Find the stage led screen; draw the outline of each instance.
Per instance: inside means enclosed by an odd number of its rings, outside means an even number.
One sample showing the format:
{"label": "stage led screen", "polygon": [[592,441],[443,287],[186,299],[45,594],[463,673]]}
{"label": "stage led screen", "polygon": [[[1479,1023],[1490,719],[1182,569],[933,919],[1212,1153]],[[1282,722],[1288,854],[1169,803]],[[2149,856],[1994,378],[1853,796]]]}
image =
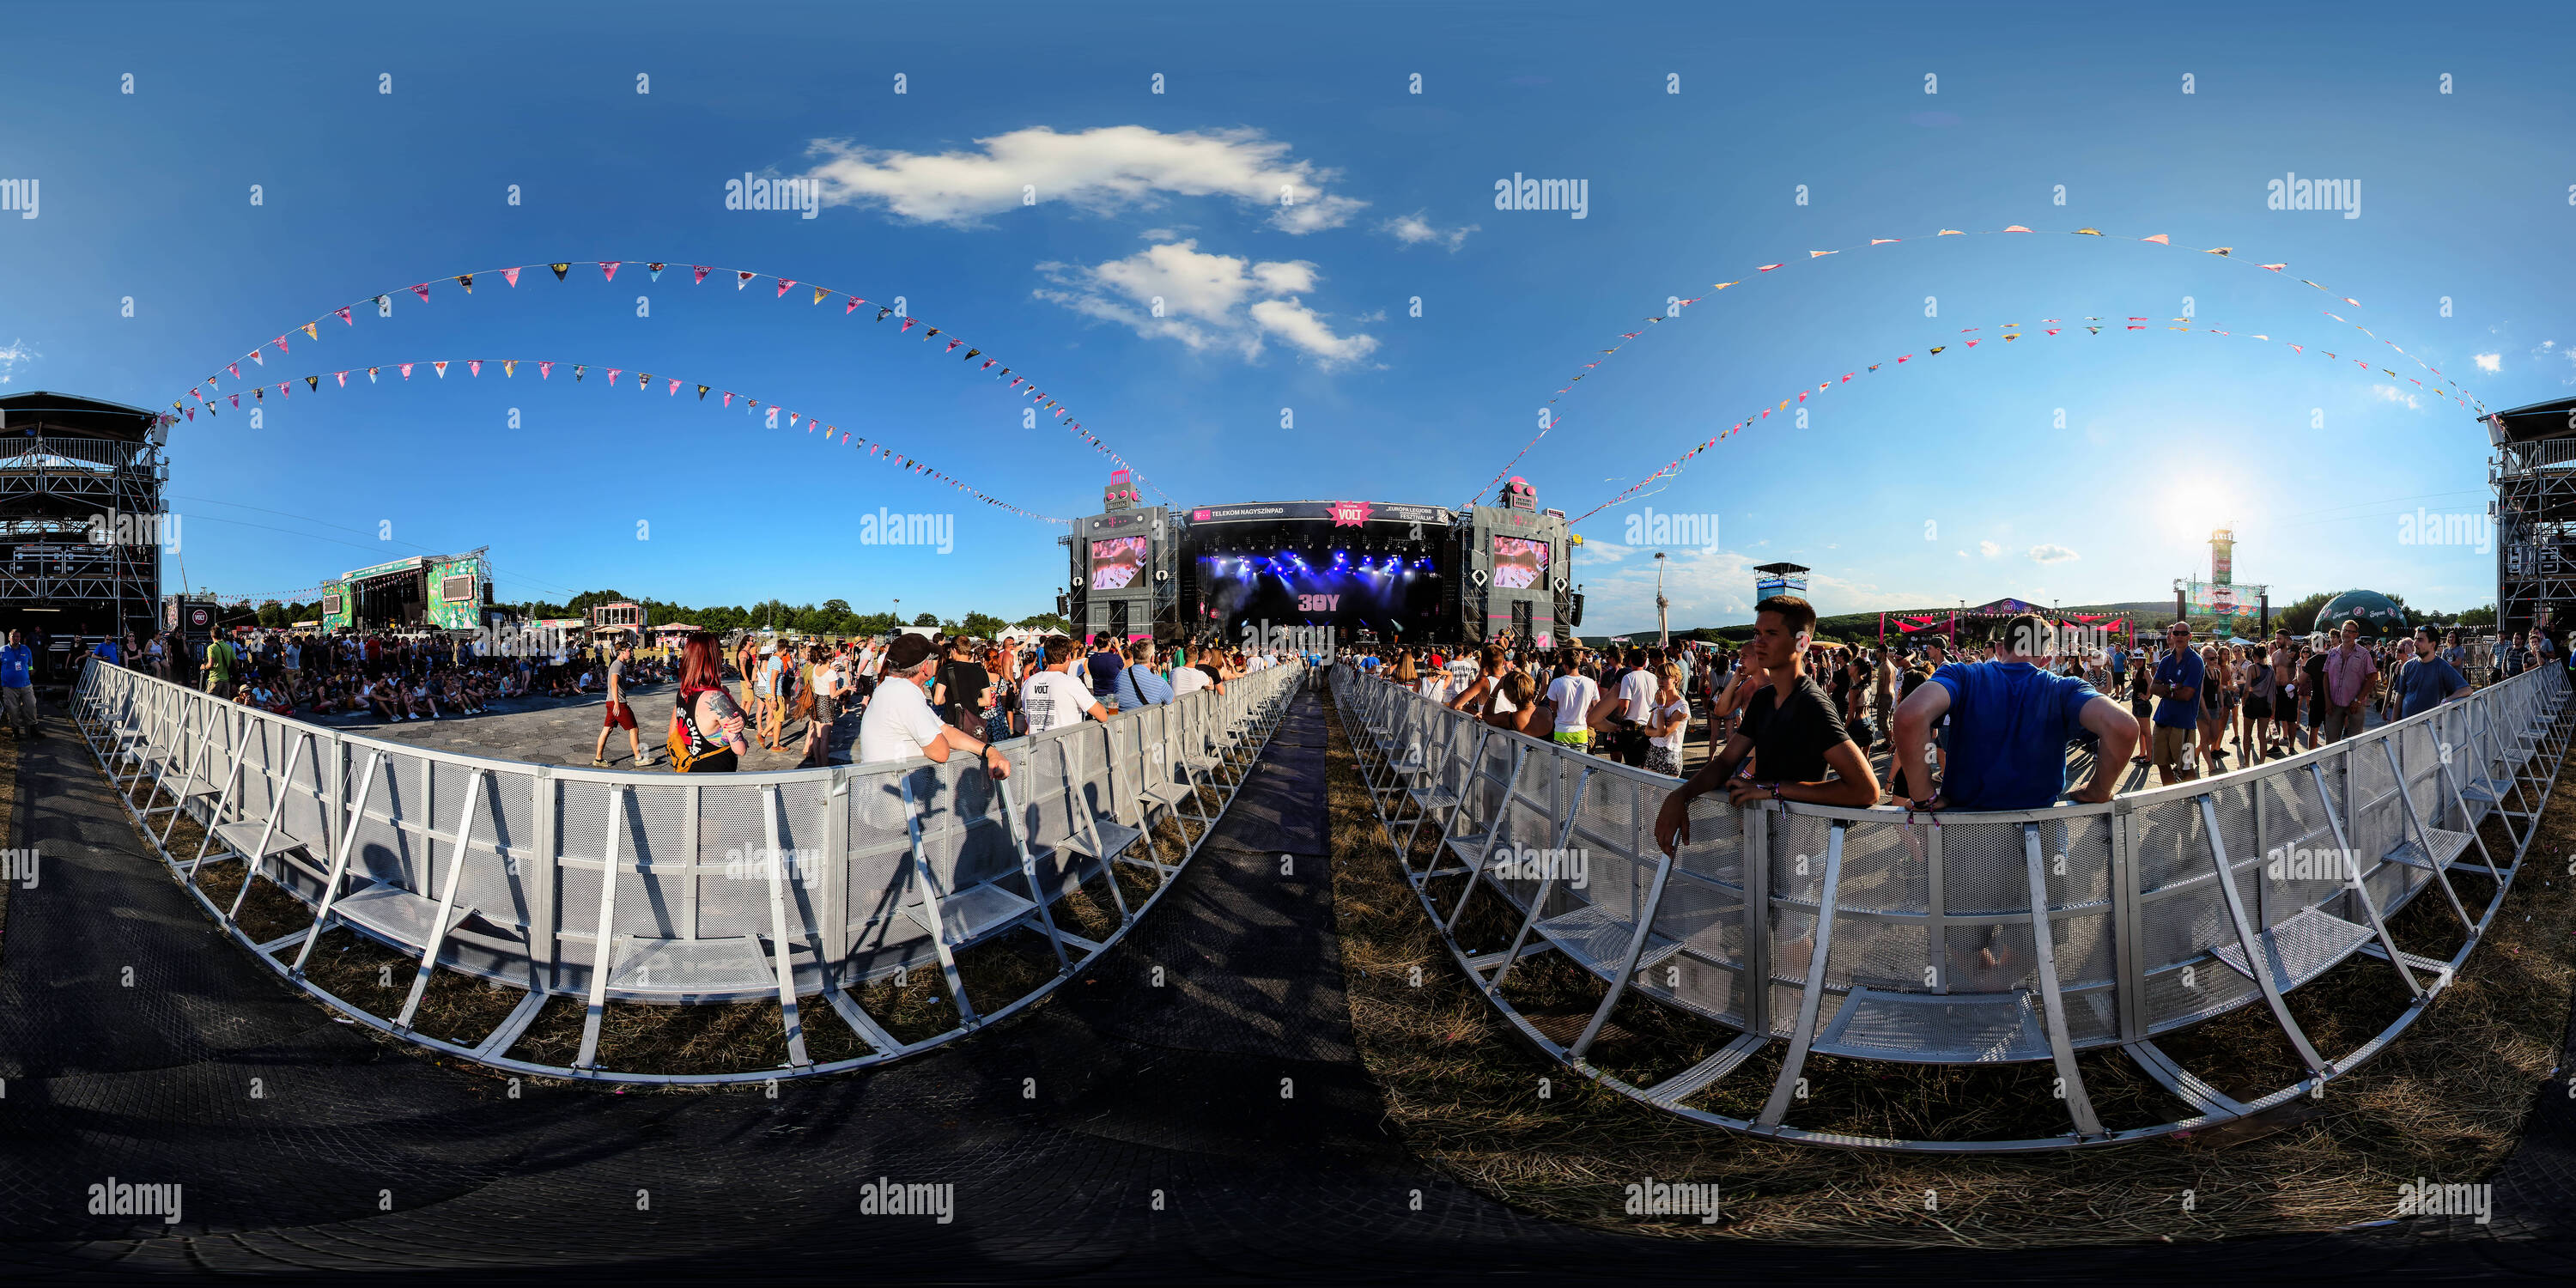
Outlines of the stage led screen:
{"label": "stage led screen", "polygon": [[1089,588],[1096,591],[1125,589],[1137,583],[1144,574],[1150,555],[1150,539],[1145,535],[1095,540],[1091,542],[1091,564]]}
{"label": "stage led screen", "polygon": [[1342,646],[1366,638],[1387,645],[1440,638],[1441,580],[1430,557],[1320,554],[1208,555],[1196,559],[1199,619],[1194,634],[1214,633],[1230,642],[1243,641],[1247,630],[1329,627]]}
{"label": "stage led screen", "polygon": [[1541,584],[1549,567],[1550,547],[1545,541],[1500,535],[1493,538],[1494,550],[1492,585],[1505,589],[1527,589]]}

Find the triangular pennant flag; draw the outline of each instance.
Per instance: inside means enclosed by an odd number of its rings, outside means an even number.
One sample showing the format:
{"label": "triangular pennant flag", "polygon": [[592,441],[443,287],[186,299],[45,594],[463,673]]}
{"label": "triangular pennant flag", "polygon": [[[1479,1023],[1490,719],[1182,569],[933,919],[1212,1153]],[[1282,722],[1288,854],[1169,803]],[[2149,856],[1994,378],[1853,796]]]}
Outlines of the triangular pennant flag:
{"label": "triangular pennant flag", "polygon": [[2142,241],[2159,244],[2170,245],[2169,235],[2158,234],[2141,239]]}
{"label": "triangular pennant flag", "polygon": [[2223,257],[2232,256],[2232,247],[2217,247],[2204,252],[2209,254]]}
{"label": "triangular pennant flag", "polygon": [[288,342],[285,336],[281,336],[272,341],[276,346],[280,348],[282,354],[289,353]]}
{"label": "triangular pennant flag", "polygon": [[228,396],[231,404],[236,409],[238,409],[238,392]]}
{"label": "triangular pennant flag", "polygon": [[318,390],[318,376],[307,376],[305,378],[308,384],[308,391],[313,391]]}
{"label": "triangular pennant flag", "polygon": [[710,266],[693,265],[693,284],[702,284],[711,270]]}
{"label": "triangular pennant flag", "polygon": [[963,342],[952,337],[943,350],[943,353],[953,351],[963,343]]}
{"label": "triangular pennant flag", "polygon": [[557,277],[559,282],[564,280],[570,266],[569,262],[555,262],[548,265],[550,269]]}
{"label": "triangular pennant flag", "polygon": [[539,366],[540,368],[541,380],[550,378],[551,369],[555,363],[551,361],[540,361]]}
{"label": "triangular pennant flag", "polygon": [[1941,229],[1936,234],[1937,236],[1960,235],[1965,234],[1960,230]]}
{"label": "triangular pennant flag", "polygon": [[450,363],[445,360],[436,360],[432,364],[439,378],[443,378],[445,371]]}
{"label": "triangular pennant flag", "polygon": [[650,276],[650,280],[658,281],[659,274],[668,264],[657,262],[647,262],[646,267]]}
{"label": "triangular pennant flag", "polygon": [[336,314],[343,320],[344,324],[354,327],[352,308],[344,306],[336,310]]}
{"label": "triangular pennant flag", "polygon": [[917,319],[906,317],[903,322],[900,331],[907,332],[917,324]]}
{"label": "triangular pennant flag", "polygon": [[457,281],[469,295],[472,289],[472,274],[457,275],[453,280]]}
{"label": "triangular pennant flag", "polygon": [[644,390],[649,389],[649,385],[652,378],[649,373],[639,373],[639,390]]}
{"label": "triangular pennant flag", "polygon": [[2278,272],[2285,270],[2287,266],[2286,263],[2277,263],[2273,264],[2263,264],[2258,266],[2268,270]]}
{"label": "triangular pennant flag", "polygon": [[378,378],[380,368],[371,366],[367,371],[368,377],[371,383],[375,383]]}
{"label": "triangular pennant flag", "polygon": [[1901,239],[1880,239],[1874,238],[1870,240],[1870,245],[1889,244],[1903,240]]}
{"label": "triangular pennant flag", "polygon": [[2003,231],[2009,233],[2013,232],[2028,233],[2032,230],[2025,226],[2014,224],[2006,227]]}
{"label": "triangular pennant flag", "polygon": [[614,274],[621,265],[623,261],[602,261],[598,264],[603,270],[605,280],[613,282]]}
{"label": "triangular pennant flag", "polygon": [[738,271],[737,289],[741,291],[757,274],[747,271]]}
{"label": "triangular pennant flag", "polygon": [[2079,235],[2085,235],[2102,236],[2099,230],[2088,227],[2076,229],[2075,232]]}
{"label": "triangular pennant flag", "polygon": [[936,337],[941,333],[941,329],[936,327],[930,327],[925,332],[925,339]]}
{"label": "triangular pennant flag", "polygon": [[430,298],[428,288],[425,283],[417,284],[411,290],[424,302],[428,302]]}
{"label": "triangular pennant flag", "polygon": [[622,371],[620,368],[610,368],[606,370],[605,378],[608,383],[613,387]]}
{"label": "triangular pennant flag", "polygon": [[1766,273],[1784,265],[1780,263],[1774,263],[1758,267],[1757,271]]}
{"label": "triangular pennant flag", "polygon": [[783,298],[784,294],[795,285],[795,280],[780,278],[778,286],[777,295],[773,298]]}
{"label": "triangular pennant flag", "polygon": [[479,377],[482,360],[469,360],[469,371],[472,376]]}
{"label": "triangular pennant flag", "polygon": [[[1811,259],[1839,253],[1838,251],[1809,251]],[[1661,320],[1659,319],[1649,319],[1652,320]]]}
{"label": "triangular pennant flag", "polygon": [[338,387],[345,388],[346,384],[346,377],[348,373],[346,369],[335,373]]}
{"label": "triangular pennant flag", "polygon": [[503,360],[505,378],[514,377],[515,371],[516,360]]}
{"label": "triangular pennant flag", "polygon": [[522,270],[519,266],[502,269],[506,284],[514,288]]}
{"label": "triangular pennant flag", "polygon": [[814,296],[811,302],[818,305],[826,298],[829,293],[828,289],[817,286],[813,288],[814,292]]}
{"label": "triangular pennant flag", "polygon": [[730,391],[723,391],[720,405],[725,408],[729,409],[731,402],[735,395]]}
{"label": "triangular pennant flag", "polygon": [[227,371],[236,379],[240,379],[237,362],[227,364]]}
{"label": "triangular pennant flag", "polygon": [[981,353],[980,349],[970,348],[963,358],[964,361],[971,361]]}
{"label": "triangular pennant flag", "polygon": [[698,399],[703,401],[710,389],[710,387],[700,384],[696,386]]}
{"label": "triangular pennant flag", "polygon": [[314,323],[306,323],[302,328],[308,336],[309,339],[318,339],[318,335]]}
{"label": "triangular pennant flag", "polygon": [[849,297],[845,309],[845,317],[866,301],[853,295]]}
{"label": "triangular pennant flag", "polygon": [[799,418],[800,414],[792,411],[788,415],[790,427],[794,427]]}
{"label": "triangular pennant flag", "polygon": [[669,378],[667,382],[666,396],[676,396],[676,392],[682,383],[680,379],[676,378]]}
{"label": "triangular pennant flag", "polygon": [[412,363],[403,363],[399,365],[403,378],[407,381],[412,377],[413,369],[416,364]]}
{"label": "triangular pennant flag", "polygon": [[574,367],[576,378],[576,383],[580,383],[586,371],[586,365],[578,364]]}

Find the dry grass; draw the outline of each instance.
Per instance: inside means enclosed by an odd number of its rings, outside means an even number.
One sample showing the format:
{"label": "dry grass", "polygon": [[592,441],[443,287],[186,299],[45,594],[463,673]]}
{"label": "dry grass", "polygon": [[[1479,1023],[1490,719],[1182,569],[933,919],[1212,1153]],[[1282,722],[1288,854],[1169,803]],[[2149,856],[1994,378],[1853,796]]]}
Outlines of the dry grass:
{"label": "dry grass", "polygon": [[[1696,1124],[1631,1101],[1541,1057],[1473,989],[1429,925],[1375,819],[1337,721],[1328,721],[1336,906],[1359,1049],[1413,1149],[1495,1198],[1561,1220],[1696,1237],[1746,1237],[1889,1246],[2039,1246],[2220,1238],[2323,1228],[2392,1216],[2399,1184],[2418,1175],[2466,1181],[2486,1174],[2511,1150],[2534,1093],[2553,1068],[2576,970],[2569,934],[2576,902],[2560,858],[2576,849],[2576,806],[2556,793],[2521,879],[2464,974],[2402,1038],[2317,1100],[2187,1138],[2078,1152],[1981,1156],[1900,1156],[1771,1142]],[[1917,1138],[1992,1139],[2059,1134],[2067,1129],[2048,1065],[1929,1067],[1814,1057],[1804,1070],[1812,1093],[1788,1117],[1795,1126]],[[2166,1053],[2222,1090],[2246,1098],[2298,1080],[2303,1068],[2260,1004],[2157,1040]],[[1735,1033],[1631,994],[1591,1052],[1596,1064],[1641,1086],[1688,1067]],[[2290,1010],[2328,1059],[2380,1031],[2406,997],[2386,963],[2357,957],[2289,995]],[[1557,1042],[1571,1041],[1604,995],[1593,977],[1550,953],[1517,964],[1504,993]],[[2183,1106],[2116,1053],[2082,1056],[2081,1073],[2106,1126],[2148,1126],[2187,1115]],[[1687,1218],[1642,1223],[1623,1214],[1624,1185],[1648,1179],[1721,1185],[1727,1217],[1712,1227]],[[1780,1067],[1776,1042],[1688,1104],[1732,1117],[1754,1116]],[[2436,889],[2391,923],[2399,942],[2418,954],[2448,956],[2460,932]],[[1461,942],[1478,951],[1504,948],[1519,925],[1498,897],[1481,896],[1461,923]],[[2454,874],[2473,914],[2492,890],[2484,879]],[[1428,827],[1415,848],[1419,869],[1433,848]],[[1434,884],[1446,912],[1459,882]]]}

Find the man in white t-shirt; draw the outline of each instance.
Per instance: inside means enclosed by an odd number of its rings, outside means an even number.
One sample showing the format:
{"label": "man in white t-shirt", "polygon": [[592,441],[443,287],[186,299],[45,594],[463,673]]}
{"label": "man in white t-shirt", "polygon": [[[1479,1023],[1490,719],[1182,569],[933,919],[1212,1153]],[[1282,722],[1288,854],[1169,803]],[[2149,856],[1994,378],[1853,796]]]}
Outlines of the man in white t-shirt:
{"label": "man in white t-shirt", "polygon": [[1211,688],[1216,683],[1207,671],[1196,665],[1184,665],[1175,668],[1171,682],[1173,696],[1176,701],[1187,694]]}
{"label": "man in white t-shirt", "polygon": [[1617,717],[1631,723],[1612,733],[1610,750],[1621,763],[1633,766],[1644,766],[1650,744],[1644,727],[1652,721],[1658,679],[1646,666],[1646,657],[1642,649],[1632,648],[1626,651],[1625,662],[1629,669],[1619,679],[1617,695],[1621,702]]}
{"label": "man in white t-shirt", "polygon": [[853,763],[901,761],[920,756],[944,764],[954,752],[963,751],[980,757],[992,779],[1007,778],[1010,768],[1008,758],[992,746],[940,720],[932,709],[924,688],[938,664],[933,644],[922,636],[906,635],[895,640],[885,653],[880,684],[862,717]]}
{"label": "man in white t-shirt", "polygon": [[1023,681],[1020,706],[1032,736],[1076,724],[1086,717],[1107,721],[1108,712],[1075,673],[1083,669],[1073,641],[1061,637],[1047,640],[1042,653],[1043,667]]}
{"label": "man in white t-shirt", "polygon": [[1588,713],[1600,696],[1598,683],[1580,673],[1576,653],[1569,648],[1559,652],[1557,659],[1558,674],[1547,690],[1546,697],[1556,705],[1553,741],[1579,749],[1587,748],[1589,742]]}

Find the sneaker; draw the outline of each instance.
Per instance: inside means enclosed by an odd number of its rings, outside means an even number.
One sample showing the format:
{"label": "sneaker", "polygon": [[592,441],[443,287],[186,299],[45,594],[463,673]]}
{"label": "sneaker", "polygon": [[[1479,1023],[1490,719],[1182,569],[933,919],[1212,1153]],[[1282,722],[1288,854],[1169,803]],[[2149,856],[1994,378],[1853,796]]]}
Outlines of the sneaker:
{"label": "sneaker", "polygon": [[603,758],[595,757],[591,763],[593,767],[607,767],[609,762]]}

